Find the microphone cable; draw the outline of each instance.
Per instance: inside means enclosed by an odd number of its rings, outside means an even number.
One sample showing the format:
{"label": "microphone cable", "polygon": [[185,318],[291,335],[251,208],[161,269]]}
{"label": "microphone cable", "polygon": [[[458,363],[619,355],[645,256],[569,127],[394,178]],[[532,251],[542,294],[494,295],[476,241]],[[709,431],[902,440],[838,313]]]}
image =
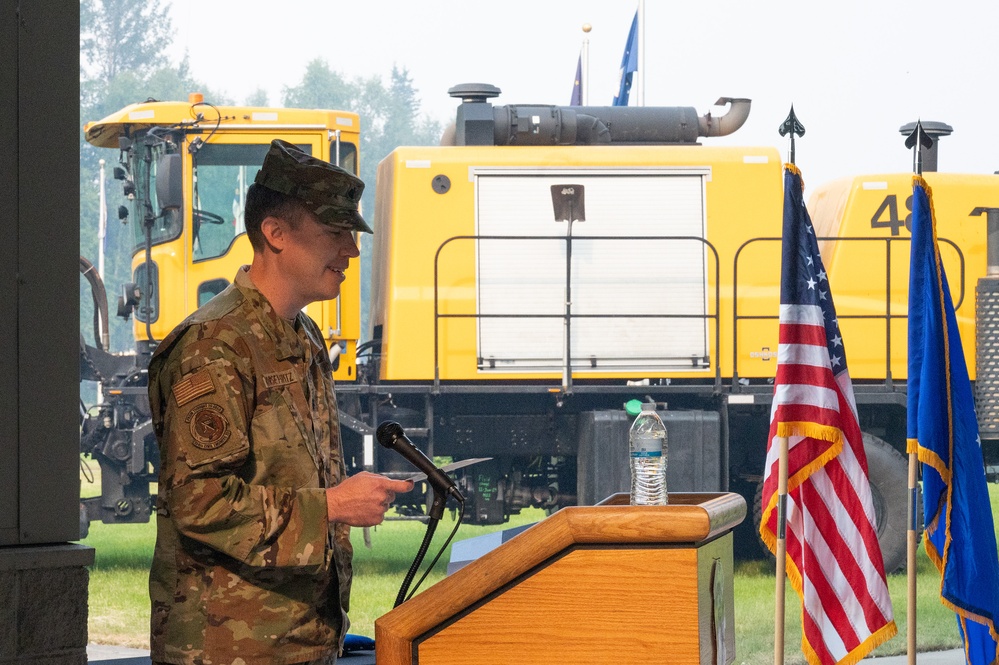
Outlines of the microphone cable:
{"label": "microphone cable", "polygon": [[427,530],[412,564],[405,577],[395,600],[393,607],[397,607],[413,596],[427,576],[434,567],[456,534],[459,527],[462,522],[464,510],[464,501],[460,501],[458,514],[454,528],[449,536],[421,577],[410,592],[409,588],[425,557],[440,519],[431,516],[427,525]]}
{"label": "microphone cable", "polygon": [[445,550],[449,546],[462,522],[464,503],[460,502],[460,511],[459,511],[454,528],[440,549],[438,553],[414,587],[412,591],[405,597],[408,601],[416,592],[422,583],[435,566]]}

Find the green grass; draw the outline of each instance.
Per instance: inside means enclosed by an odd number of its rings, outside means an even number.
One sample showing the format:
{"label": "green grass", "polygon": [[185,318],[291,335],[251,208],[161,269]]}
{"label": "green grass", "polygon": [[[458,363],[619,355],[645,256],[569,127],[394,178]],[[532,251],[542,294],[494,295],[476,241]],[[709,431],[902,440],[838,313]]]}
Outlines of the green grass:
{"label": "green grass", "polygon": [[[108,525],[94,523],[84,543],[97,549],[90,581],[90,642],[147,648],[149,603],[146,586],[155,533],[154,524]],[[363,529],[353,529],[355,575],[350,612],[353,633],[374,636],[373,620],[390,610],[426,530],[422,522],[392,521],[369,530],[371,549],[365,546]],[[772,562],[764,561],[737,562],[735,573],[735,622],[737,662],[752,665],[773,663],[775,575]],[[939,602],[940,577],[920,546],[917,565],[917,594],[918,648],[922,651],[960,647],[954,614]],[[889,584],[899,635],[878,648],[872,655],[881,656],[906,653],[906,577],[904,573],[889,576]],[[800,652],[800,603],[788,584],[786,598],[785,663],[805,663]],[[527,510],[507,525],[490,527],[462,526],[455,538],[459,540],[544,518],[542,510]],[[423,565],[424,570],[454,526],[449,515],[444,515]],[[422,583],[421,591],[443,578],[450,552],[445,552],[430,576]],[[989,484],[993,515],[999,515],[999,485]]]}
{"label": "green grass", "polygon": [[[774,662],[775,578],[772,562],[768,561],[737,562],[734,581],[736,614],[735,618],[736,646],[739,662],[748,665],[762,665]],[[920,545],[917,563],[917,647],[919,651],[932,651],[959,647],[960,643],[956,627],[955,614],[939,603],[939,576]],[[903,571],[889,576],[888,581],[898,634],[869,655],[874,656],[900,655],[906,653],[906,618],[907,578]],[[789,665],[805,663],[801,650],[801,604],[791,586],[787,584],[785,590],[785,662]],[[999,498],[993,493],[994,505]]]}
{"label": "green grass", "polygon": [[[736,615],[735,627],[738,662],[744,665],[761,665],[774,662],[775,575],[772,561],[736,562],[734,583]],[[940,576],[920,543],[917,555],[917,591],[916,606],[917,628],[917,650],[922,652],[956,648],[961,646],[954,613],[940,602]],[[905,654],[907,647],[907,575],[904,571],[887,576],[898,634],[873,651],[870,656],[874,657]],[[791,665],[806,663],[801,653],[801,605],[794,590],[787,583],[785,591],[785,662]],[[999,541],[999,484],[988,484],[996,536]]]}

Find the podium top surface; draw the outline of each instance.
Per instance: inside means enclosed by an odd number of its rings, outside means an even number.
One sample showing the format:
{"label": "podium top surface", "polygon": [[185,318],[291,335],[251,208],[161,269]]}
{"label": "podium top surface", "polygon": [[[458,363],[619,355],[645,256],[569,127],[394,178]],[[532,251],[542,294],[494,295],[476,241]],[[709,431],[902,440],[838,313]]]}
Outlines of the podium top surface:
{"label": "podium top surface", "polygon": [[610,496],[595,506],[583,506],[563,508],[539,524],[561,517],[566,520],[576,543],[696,543],[726,532],[742,522],[746,514],[746,502],[740,495],[731,493],[670,493],[668,506],[630,506],[628,493],[619,493]]}

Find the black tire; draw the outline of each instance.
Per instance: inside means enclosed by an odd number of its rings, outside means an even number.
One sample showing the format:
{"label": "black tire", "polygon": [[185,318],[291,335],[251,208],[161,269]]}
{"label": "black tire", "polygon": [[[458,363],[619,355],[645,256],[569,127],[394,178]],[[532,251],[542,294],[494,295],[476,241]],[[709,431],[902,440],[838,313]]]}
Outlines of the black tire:
{"label": "black tire", "polygon": [[83,540],[87,538],[89,534],[89,518],[87,509],[85,504],[81,500],[80,505],[80,540]]}
{"label": "black tire", "polygon": [[[875,513],[877,535],[883,558],[885,572],[889,574],[905,567],[907,556],[908,502],[908,465],[906,457],[880,438],[863,432],[863,441],[868,463],[868,472],[873,506]],[[757,487],[753,508],[754,523],[758,532],[762,514],[762,480]],[[922,523],[922,503],[921,492],[917,490],[918,525]],[[772,561],[773,555],[760,540],[760,547]]]}
{"label": "black tire", "polygon": [[[908,507],[909,499],[907,458],[885,441],[873,435],[864,432],[863,437],[867,460],[873,507],[875,512],[877,533],[884,561],[885,572],[889,574],[905,567],[907,556]],[[922,502],[921,491],[917,488],[917,524],[922,524]]]}

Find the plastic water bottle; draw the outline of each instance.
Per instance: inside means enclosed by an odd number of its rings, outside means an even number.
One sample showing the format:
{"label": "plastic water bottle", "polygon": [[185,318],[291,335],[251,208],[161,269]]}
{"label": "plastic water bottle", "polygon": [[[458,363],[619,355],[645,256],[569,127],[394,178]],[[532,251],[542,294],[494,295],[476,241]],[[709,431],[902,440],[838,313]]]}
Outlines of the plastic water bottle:
{"label": "plastic water bottle", "polygon": [[640,412],[637,416],[630,430],[629,434],[632,480],[630,498],[631,505],[667,505],[668,501],[666,482],[667,452],[667,433],[664,423],[658,414],[654,403],[642,403]]}

